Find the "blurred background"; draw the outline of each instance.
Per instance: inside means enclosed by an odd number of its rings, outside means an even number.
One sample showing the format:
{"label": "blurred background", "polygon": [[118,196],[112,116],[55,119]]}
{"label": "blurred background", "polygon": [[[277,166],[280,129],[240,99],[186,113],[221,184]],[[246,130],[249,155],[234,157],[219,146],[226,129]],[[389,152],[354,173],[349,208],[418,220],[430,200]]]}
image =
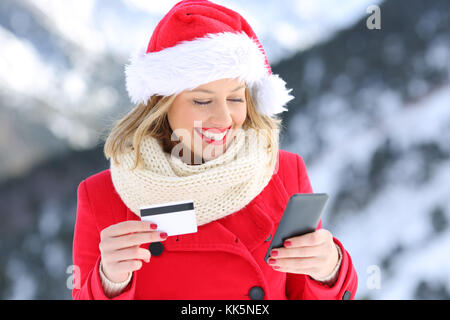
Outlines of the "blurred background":
{"label": "blurred background", "polygon": [[[265,49],[274,73],[282,76],[296,98],[289,103],[289,111],[282,114],[286,129],[282,133],[281,148],[299,154],[304,158],[314,191],[329,193],[330,199],[323,220],[324,227],[342,242],[351,256],[358,274],[359,283],[356,299],[450,299],[450,2],[443,0],[355,0],[333,1],[329,0],[221,1],[217,2],[241,13],[254,29]],[[81,180],[110,166],[102,154],[102,138],[111,122],[126,114],[132,108],[125,89],[124,68],[130,54],[147,44],[156,24],[177,1],[121,0],[0,0],[0,299],[71,299],[71,291],[68,285],[71,279],[73,229],[76,215],[76,191]],[[376,16],[373,5],[378,6],[379,22]]]}

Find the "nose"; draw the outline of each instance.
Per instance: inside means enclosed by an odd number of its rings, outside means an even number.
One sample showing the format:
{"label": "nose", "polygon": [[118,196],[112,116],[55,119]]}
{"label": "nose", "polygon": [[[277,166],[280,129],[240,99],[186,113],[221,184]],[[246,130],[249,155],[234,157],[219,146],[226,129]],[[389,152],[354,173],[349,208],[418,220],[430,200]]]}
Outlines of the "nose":
{"label": "nose", "polygon": [[226,100],[224,101],[220,101],[222,102],[216,104],[212,110],[209,123],[215,123],[217,127],[221,128],[225,128],[231,125],[232,121],[232,118],[230,106],[229,106],[227,101]]}

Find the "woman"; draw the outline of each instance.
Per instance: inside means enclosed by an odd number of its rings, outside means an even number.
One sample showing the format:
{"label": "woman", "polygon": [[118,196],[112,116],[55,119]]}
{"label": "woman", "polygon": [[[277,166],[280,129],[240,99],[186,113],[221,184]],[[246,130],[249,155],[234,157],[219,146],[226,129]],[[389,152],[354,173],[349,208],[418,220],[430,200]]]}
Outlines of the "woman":
{"label": "woman", "polygon": [[[250,26],[237,12],[204,0],[185,0],[176,4],[157,25],[146,51],[134,56],[126,69],[127,88],[132,101],[138,105],[114,126],[105,143],[105,156],[111,160],[111,167],[82,181],[78,188],[78,204],[73,247],[73,261],[80,271],[80,285],[73,289],[73,299],[353,299],[357,289],[357,277],[350,256],[339,241],[319,223],[315,232],[287,239],[283,247],[272,250],[270,260],[266,264],[264,257],[290,196],[295,193],[313,193],[301,156],[278,149],[281,120],[274,115],[286,110],[283,106],[293,98],[285,87],[285,82],[272,73],[263,49]],[[198,229],[195,233],[169,236],[154,223],[140,220],[140,207],[193,198]]]}

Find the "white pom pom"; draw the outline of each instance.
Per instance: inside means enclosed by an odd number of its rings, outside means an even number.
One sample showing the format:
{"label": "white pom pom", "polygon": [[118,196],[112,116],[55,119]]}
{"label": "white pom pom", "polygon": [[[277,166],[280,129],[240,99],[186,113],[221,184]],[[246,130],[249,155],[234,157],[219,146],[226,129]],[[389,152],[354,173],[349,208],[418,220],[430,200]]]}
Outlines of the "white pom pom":
{"label": "white pom pom", "polygon": [[286,111],[288,110],[284,106],[291,100],[295,98],[289,93],[293,90],[285,88],[286,82],[277,75],[273,74],[266,77],[256,83],[252,88],[252,98],[254,99],[257,109],[261,114],[269,116]]}

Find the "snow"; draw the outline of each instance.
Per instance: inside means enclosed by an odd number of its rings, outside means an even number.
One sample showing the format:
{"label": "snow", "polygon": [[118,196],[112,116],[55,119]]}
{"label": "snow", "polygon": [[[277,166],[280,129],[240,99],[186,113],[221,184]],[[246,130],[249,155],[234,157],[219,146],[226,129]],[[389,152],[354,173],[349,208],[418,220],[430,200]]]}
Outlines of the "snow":
{"label": "snow", "polygon": [[2,44],[2,50],[0,62],[0,83],[1,87],[16,91],[18,94],[31,95],[39,95],[40,92],[49,91],[56,78],[55,71],[52,66],[47,64],[40,58],[33,45],[27,40],[17,38],[11,33],[0,27],[0,40]]}
{"label": "snow", "polygon": [[[429,142],[437,142],[445,150],[449,151],[450,131],[450,85],[446,85],[417,103],[399,106],[397,98],[384,99],[393,103],[391,113],[371,128],[364,128],[358,125],[355,115],[345,114],[348,120],[345,127],[340,127],[341,132],[334,128],[330,133],[324,132],[327,148],[321,152],[322,156],[313,163],[307,164],[308,173],[315,192],[326,192],[331,195],[331,201],[340,187],[339,178],[345,174],[344,169],[349,162],[360,168],[368,167],[368,163],[376,148],[388,138],[392,141],[394,148],[402,153],[396,164],[391,167],[381,191],[373,197],[364,209],[347,210],[346,215],[340,215],[337,222],[329,226],[332,232],[344,245],[351,256],[359,277],[359,286],[356,299],[368,296],[372,299],[413,299],[416,287],[419,279],[450,285],[450,232],[436,234],[431,225],[431,212],[439,205],[443,210],[450,221],[450,162],[448,161],[437,166],[426,183],[417,183],[417,177],[424,169],[422,157],[412,151],[414,146]],[[374,265],[381,269],[381,288],[370,290],[366,284],[370,275],[369,268]],[[394,252],[388,270],[385,270],[382,263],[390,252]],[[323,128],[334,126],[332,117],[324,121]],[[327,218],[324,216],[324,227],[327,228]],[[404,250],[394,253],[399,247]],[[335,120],[342,124],[339,117]]]}
{"label": "snow", "polygon": [[70,1],[46,0],[32,0],[31,3],[39,8],[45,15],[51,19],[53,26],[67,38],[81,46],[93,54],[98,54],[105,50],[105,46],[102,35],[94,27],[94,11],[96,0]]}

